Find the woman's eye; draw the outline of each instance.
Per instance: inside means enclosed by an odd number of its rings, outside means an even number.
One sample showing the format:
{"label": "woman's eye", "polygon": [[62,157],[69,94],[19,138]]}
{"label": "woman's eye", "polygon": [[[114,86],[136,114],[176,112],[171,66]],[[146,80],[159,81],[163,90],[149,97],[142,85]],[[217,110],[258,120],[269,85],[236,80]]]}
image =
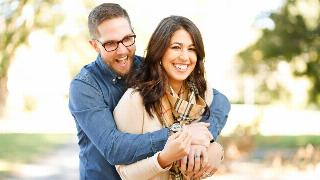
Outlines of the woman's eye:
{"label": "woman's eye", "polygon": [[170,47],[173,49],[180,49],[180,46],[174,46]]}

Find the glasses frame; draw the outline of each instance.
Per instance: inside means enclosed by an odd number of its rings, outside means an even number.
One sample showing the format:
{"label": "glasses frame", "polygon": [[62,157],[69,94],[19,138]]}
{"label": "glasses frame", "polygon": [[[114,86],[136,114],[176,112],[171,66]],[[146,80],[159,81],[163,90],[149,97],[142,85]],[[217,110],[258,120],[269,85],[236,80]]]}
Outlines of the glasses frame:
{"label": "glasses frame", "polygon": [[[136,35],[134,33],[133,35],[129,35],[124,37],[122,40],[116,41],[115,41],[117,44],[116,48],[112,50],[108,50],[105,48],[105,44],[106,44],[111,41],[105,42],[103,43],[97,39],[94,39],[99,42],[105,50],[105,51],[109,52],[116,51],[118,48],[120,43],[124,45],[125,47],[129,47],[135,44]],[[135,38],[133,39],[133,43],[127,46],[122,42],[127,38],[129,37],[131,38],[131,37]]]}

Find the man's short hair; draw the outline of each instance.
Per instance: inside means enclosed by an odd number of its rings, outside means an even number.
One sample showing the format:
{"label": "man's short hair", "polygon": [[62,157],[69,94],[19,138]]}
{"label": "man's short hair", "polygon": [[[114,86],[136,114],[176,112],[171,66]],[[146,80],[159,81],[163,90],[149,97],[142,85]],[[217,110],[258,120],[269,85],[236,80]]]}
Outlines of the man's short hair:
{"label": "man's short hair", "polygon": [[91,38],[96,38],[100,37],[100,35],[97,28],[103,21],[115,18],[117,18],[122,17],[127,18],[131,28],[131,24],[130,19],[126,10],[122,8],[119,4],[111,3],[104,3],[94,8],[90,13],[88,17],[88,26]]}

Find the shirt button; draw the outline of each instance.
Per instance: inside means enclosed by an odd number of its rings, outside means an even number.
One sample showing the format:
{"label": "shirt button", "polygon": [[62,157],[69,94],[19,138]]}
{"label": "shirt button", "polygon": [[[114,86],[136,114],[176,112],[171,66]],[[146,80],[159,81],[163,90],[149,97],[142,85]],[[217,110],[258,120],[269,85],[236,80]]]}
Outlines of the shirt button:
{"label": "shirt button", "polygon": [[115,78],[113,79],[112,80],[114,84],[116,83],[116,79]]}

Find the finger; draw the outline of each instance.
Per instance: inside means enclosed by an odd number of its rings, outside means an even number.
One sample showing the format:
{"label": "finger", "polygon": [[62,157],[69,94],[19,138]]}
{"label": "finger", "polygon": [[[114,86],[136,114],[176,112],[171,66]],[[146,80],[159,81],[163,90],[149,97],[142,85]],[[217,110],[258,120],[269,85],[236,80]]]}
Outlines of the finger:
{"label": "finger", "polygon": [[186,136],[186,141],[185,142],[187,147],[190,148],[192,140],[192,136],[189,132],[187,138]]}
{"label": "finger", "polygon": [[180,168],[181,172],[186,172],[187,166],[187,160],[188,156],[184,156],[180,161]]}
{"label": "finger", "polygon": [[178,132],[176,133],[180,133],[176,139],[178,141],[183,142],[186,137],[187,139],[188,133],[189,132],[183,131],[182,132]]}
{"label": "finger", "polygon": [[187,148],[189,148],[189,144],[191,144],[192,138],[191,134],[187,131],[182,132],[184,133],[184,135],[183,140],[181,137],[181,145]]}
{"label": "finger", "polygon": [[[193,172],[195,172],[194,177],[195,178],[201,177],[202,175],[205,171],[205,167],[207,166],[208,162],[208,156],[207,149],[202,149],[200,153],[201,153],[201,163],[199,169],[199,170]],[[197,169],[196,165],[195,164],[195,169]]]}
{"label": "finger", "polygon": [[209,171],[208,171],[210,167],[208,163],[206,166],[202,167],[200,171],[198,171],[200,172],[196,174],[195,177],[201,177],[207,172],[211,172]]}
{"label": "finger", "polygon": [[199,150],[195,152],[194,161],[194,168],[193,172],[196,173],[200,170],[201,164],[202,153],[201,150]]}
{"label": "finger", "polygon": [[213,140],[213,136],[210,131],[207,131],[207,134],[209,138],[209,142],[212,138]]}
{"label": "finger", "polygon": [[191,147],[192,138],[190,137],[186,143],[187,154],[188,153],[189,154]]}
{"label": "finger", "polygon": [[216,173],[218,169],[214,168],[210,173],[212,175]]}
{"label": "finger", "polygon": [[216,168],[212,167],[210,168],[206,171],[205,171],[204,175],[207,177],[209,177],[213,175],[217,170]]}
{"label": "finger", "polygon": [[209,155],[207,149],[203,149],[201,152],[201,167],[199,168],[206,167],[207,166],[209,159]]}
{"label": "finger", "polygon": [[190,146],[191,142],[189,139],[190,139],[188,133],[186,132],[182,132],[182,134],[175,140],[176,142],[176,146],[178,149],[176,150],[179,150],[179,155],[180,153],[179,157],[181,158],[189,153]]}
{"label": "finger", "polygon": [[204,174],[205,170],[204,168],[201,168],[200,171],[199,171],[192,177],[197,178],[198,178],[202,176]]}
{"label": "finger", "polygon": [[169,139],[172,140],[178,138],[181,134],[181,132],[177,132],[169,136],[168,141]]}
{"label": "finger", "polygon": [[187,170],[187,174],[190,174],[192,171],[193,173],[194,165],[195,151],[192,147],[189,152],[188,159]]}
{"label": "finger", "polygon": [[203,126],[208,127],[210,126],[210,123],[200,122],[196,124]]}

